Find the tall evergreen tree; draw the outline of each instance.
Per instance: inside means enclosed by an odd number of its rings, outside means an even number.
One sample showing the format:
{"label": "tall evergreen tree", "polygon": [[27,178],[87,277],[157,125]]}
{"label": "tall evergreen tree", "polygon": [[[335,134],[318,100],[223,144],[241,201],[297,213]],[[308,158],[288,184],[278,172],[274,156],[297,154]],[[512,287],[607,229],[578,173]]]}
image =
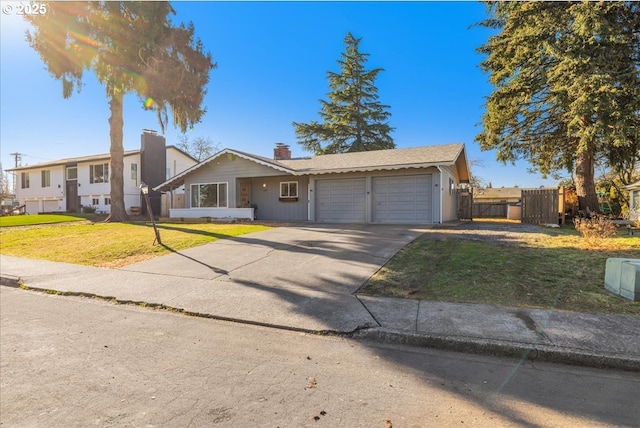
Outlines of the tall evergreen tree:
{"label": "tall evergreen tree", "polygon": [[495,88],[486,101],[486,112],[482,117],[483,130],[476,138],[482,149],[497,149],[497,160],[508,162],[523,157],[544,175],[566,169],[574,174],[580,209],[598,210],[593,164],[599,156],[633,157],[638,141],[638,117],[640,113],[639,4],[630,2],[489,2],[488,7],[490,17],[480,25],[498,30],[479,50],[486,58],[481,65]]}
{"label": "tall evergreen tree", "polygon": [[210,71],[215,66],[209,53],[204,53],[201,41],[194,39],[194,28],[192,24],[174,27],[169,17],[176,13],[168,2],[94,1],[84,2],[50,2],[45,4],[47,14],[25,16],[35,29],[27,34],[27,41],[38,52],[51,75],[62,82],[63,98],[69,98],[75,89],[81,90],[84,70],[93,72],[104,86],[110,109],[110,168],[111,206],[110,221],[123,221],[127,219],[124,203],[123,163],[123,102],[125,93],[134,93],[140,98],[144,108],[155,111],[163,132],[169,121],[169,110],[171,111],[172,123],[184,132],[200,121],[206,110],[202,106]]}
{"label": "tall evergreen tree", "polygon": [[344,39],[345,51],[338,62],[340,69],[339,73],[328,71],[327,75],[331,91],[328,94],[329,100],[320,100],[322,122],[301,123],[293,122],[298,141],[304,149],[317,155],[326,154],[363,151],[395,148],[395,144],[390,134],[394,128],[390,127],[387,121],[391,114],[387,110],[389,106],[381,104],[378,100],[378,91],[374,81],[383,68],[378,68],[366,71],[365,66],[369,54],[359,52],[359,44],[361,40],[348,33]]}

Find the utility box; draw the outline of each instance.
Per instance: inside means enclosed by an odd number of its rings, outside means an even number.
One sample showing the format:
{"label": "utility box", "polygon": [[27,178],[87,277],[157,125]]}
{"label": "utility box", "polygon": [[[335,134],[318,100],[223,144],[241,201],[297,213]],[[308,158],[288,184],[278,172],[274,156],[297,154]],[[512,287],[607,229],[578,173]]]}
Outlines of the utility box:
{"label": "utility box", "polygon": [[621,266],[621,272],[620,295],[625,298],[634,301],[640,301],[640,259],[636,262],[624,262]]}
{"label": "utility box", "polygon": [[608,258],[606,262],[605,275],[605,289],[612,293],[630,300],[636,301],[640,300],[640,259],[612,258]]}

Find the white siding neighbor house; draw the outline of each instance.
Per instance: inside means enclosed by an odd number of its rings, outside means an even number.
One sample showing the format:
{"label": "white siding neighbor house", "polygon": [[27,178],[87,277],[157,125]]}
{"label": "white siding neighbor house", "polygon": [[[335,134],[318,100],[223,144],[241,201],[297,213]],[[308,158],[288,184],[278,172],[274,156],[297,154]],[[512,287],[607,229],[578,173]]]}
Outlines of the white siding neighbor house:
{"label": "white siding neighbor house", "polygon": [[640,181],[631,184],[624,187],[624,189],[629,191],[629,208],[630,220],[635,221],[640,221]]}
{"label": "white siding neighbor house", "polygon": [[[9,170],[15,172],[16,182],[16,197],[21,205],[25,205],[27,214],[33,214],[49,212],[80,212],[83,206],[93,207],[97,212],[110,213],[110,154],[97,155],[63,159],[20,167]],[[156,185],[181,172],[197,164],[196,160],[181,150],[173,146],[165,146],[165,139],[151,131],[145,131],[141,138],[141,149],[124,151],[124,191],[125,207],[129,212],[132,206],[142,207],[139,184],[143,181],[150,185]]]}
{"label": "white siding neighbor house", "polygon": [[274,159],[267,158],[227,148],[155,187],[155,191],[170,192],[185,186],[185,208],[172,207],[169,211],[172,218],[239,218],[286,221],[337,222],[362,223],[397,223],[414,224],[439,223],[457,218],[456,189],[460,183],[469,182],[469,173],[464,144],[456,144],[337,154],[293,159],[288,146],[279,142],[274,150]]}

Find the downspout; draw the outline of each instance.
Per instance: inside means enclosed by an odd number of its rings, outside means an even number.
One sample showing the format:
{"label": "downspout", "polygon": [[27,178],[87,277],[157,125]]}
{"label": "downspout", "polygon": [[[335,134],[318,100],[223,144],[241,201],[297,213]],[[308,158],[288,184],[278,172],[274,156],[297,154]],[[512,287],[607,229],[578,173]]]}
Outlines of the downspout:
{"label": "downspout", "polygon": [[442,224],[443,222],[443,186],[442,188],[443,180],[443,171],[439,165],[436,166],[436,167],[440,173],[439,176],[439,223]]}

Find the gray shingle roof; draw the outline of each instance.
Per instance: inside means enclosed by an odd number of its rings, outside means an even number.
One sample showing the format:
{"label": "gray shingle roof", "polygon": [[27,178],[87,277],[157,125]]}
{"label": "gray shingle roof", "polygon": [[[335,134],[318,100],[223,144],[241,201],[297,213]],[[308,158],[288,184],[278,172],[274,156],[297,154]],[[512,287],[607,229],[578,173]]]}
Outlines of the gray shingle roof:
{"label": "gray shingle roof", "polygon": [[390,170],[406,168],[417,168],[442,165],[455,165],[461,175],[462,182],[468,180],[468,173],[466,156],[463,143],[453,144],[360,152],[324,155],[307,158],[284,160],[276,160],[231,149],[224,149],[209,158],[173,177],[153,189],[165,191],[183,184],[186,176],[210,163],[220,156],[231,153],[248,160],[270,167],[288,174],[300,175],[336,173],[363,171]]}
{"label": "gray shingle roof", "polygon": [[320,173],[362,171],[419,167],[443,164],[453,164],[464,148],[463,144],[442,145],[383,150],[324,155],[303,159],[296,159],[275,161],[279,164],[294,170],[299,173]]}

